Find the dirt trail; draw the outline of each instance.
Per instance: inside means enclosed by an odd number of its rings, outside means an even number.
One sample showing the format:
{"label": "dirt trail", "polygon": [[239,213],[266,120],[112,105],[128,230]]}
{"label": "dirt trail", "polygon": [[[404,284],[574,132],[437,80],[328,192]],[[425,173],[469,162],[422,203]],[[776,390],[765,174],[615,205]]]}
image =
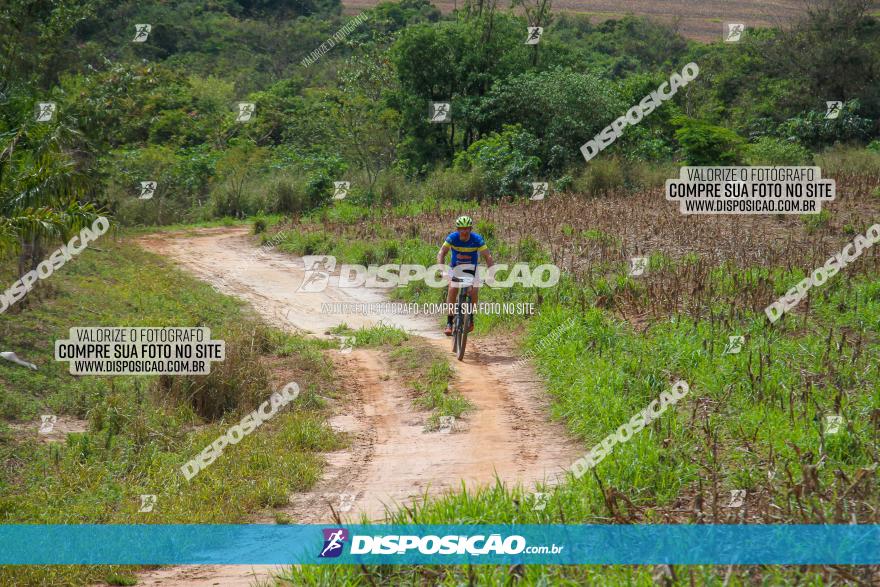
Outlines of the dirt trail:
{"label": "dirt trail", "polygon": [[[327,463],[322,481],[311,491],[293,495],[285,512],[293,523],[331,523],[331,507],[347,520],[356,521],[362,514],[375,521],[383,520],[386,505],[405,504],[427,493],[434,495],[460,487],[462,480],[469,486],[491,484],[497,475],[507,483],[530,486],[536,481],[553,478],[580,455],[561,425],[549,422],[541,385],[531,369],[515,364],[519,357],[508,341],[475,336],[469,343],[465,362],[451,361],[456,371],[455,386],[476,408],[450,431],[424,432],[426,413],[413,408],[411,394],[390,368],[380,351],[359,348],[349,353],[334,353],[334,361],[345,389],[345,398],[337,405],[330,425],[351,435],[351,447],[326,455]],[[177,234],[152,235],[139,239],[141,246],[175,260],[182,268],[217,286],[220,291],[249,301],[258,312],[278,325],[324,336],[327,329],[343,322],[355,327],[387,322],[426,338],[445,352],[451,351],[449,342],[433,320],[408,316],[364,316],[321,313],[323,302],[374,302],[384,300],[381,290],[327,288],[320,293],[296,293],[304,278],[303,261],[271,250],[255,260],[252,240],[245,228],[221,228]],[[246,585],[269,578],[272,566],[176,566],[144,574],[141,578],[145,585]],[[256,522],[274,523],[268,516]]]}

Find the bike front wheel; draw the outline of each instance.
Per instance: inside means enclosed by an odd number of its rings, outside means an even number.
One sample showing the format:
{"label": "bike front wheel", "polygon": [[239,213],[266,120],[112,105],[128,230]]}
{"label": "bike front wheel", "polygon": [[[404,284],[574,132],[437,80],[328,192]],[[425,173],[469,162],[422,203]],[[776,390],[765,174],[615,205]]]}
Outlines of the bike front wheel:
{"label": "bike front wheel", "polygon": [[459,333],[460,341],[458,344],[457,353],[457,359],[462,362],[465,351],[467,342],[468,332],[470,325],[471,318],[470,315],[465,315],[461,321],[461,328]]}

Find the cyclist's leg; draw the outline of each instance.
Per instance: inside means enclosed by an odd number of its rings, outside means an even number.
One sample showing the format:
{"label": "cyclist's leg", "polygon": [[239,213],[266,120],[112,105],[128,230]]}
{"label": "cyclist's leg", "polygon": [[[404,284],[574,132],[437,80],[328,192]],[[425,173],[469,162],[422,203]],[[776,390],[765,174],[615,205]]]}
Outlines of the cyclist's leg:
{"label": "cyclist's leg", "polygon": [[446,335],[451,335],[454,313],[453,311],[459,289],[452,286],[452,283],[449,284],[446,301],[449,309],[447,315],[447,325],[445,331]]}
{"label": "cyclist's leg", "polygon": [[479,276],[474,272],[466,272],[474,278],[474,286],[470,287],[468,293],[470,302],[472,306],[470,309],[469,321],[470,323],[469,332],[473,330],[475,322],[476,305],[477,305],[479,298],[479,284],[480,286]]}

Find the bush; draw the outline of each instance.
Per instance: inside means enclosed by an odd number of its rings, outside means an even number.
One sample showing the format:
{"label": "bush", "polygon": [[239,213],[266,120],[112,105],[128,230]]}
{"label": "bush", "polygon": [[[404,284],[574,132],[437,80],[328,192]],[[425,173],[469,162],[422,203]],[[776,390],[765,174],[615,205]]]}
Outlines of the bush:
{"label": "bush", "polygon": [[257,218],[254,222],[254,234],[259,234],[265,232],[267,227],[267,221],[263,218]]}
{"label": "bush", "polygon": [[269,330],[259,324],[242,325],[237,331],[223,333],[226,341],[226,359],[212,365],[210,374],[195,376],[184,375],[178,376],[161,375],[157,383],[161,393],[188,405],[201,417],[210,421],[218,420],[226,414],[234,412],[241,413],[257,407],[271,392],[270,376],[267,368],[260,360],[261,353],[269,352],[272,346]]}
{"label": "bush", "polygon": [[694,166],[730,165],[738,165],[741,161],[741,151],[743,139],[729,129],[711,124],[707,122],[682,116],[674,118],[672,122],[679,128],[675,131],[675,137],[684,152],[687,164]]}
{"label": "bush", "polygon": [[401,202],[405,200],[409,192],[409,187],[403,174],[396,170],[383,170],[376,180],[373,190],[380,202],[393,205]]}
{"label": "bush", "polygon": [[306,180],[302,175],[286,174],[278,175],[266,180],[268,186],[265,190],[267,197],[267,209],[271,212],[290,215],[303,213],[309,210],[311,206],[306,190]]}
{"label": "bush", "polygon": [[496,232],[496,227],[494,223],[489,222],[485,220],[478,220],[475,227],[475,231],[482,236],[487,240],[491,240],[495,238]]}
{"label": "bush", "polygon": [[598,158],[591,161],[588,168],[573,182],[572,189],[575,193],[595,195],[600,193],[604,195],[616,189],[622,188],[625,184],[624,170],[620,160],[616,157],[609,158]]}
{"label": "bush", "polygon": [[676,178],[679,174],[679,168],[674,162],[667,162],[659,163],[644,161],[627,161],[624,167],[625,182],[627,187],[634,190],[664,187],[667,179]]}
{"label": "bush", "polygon": [[771,137],[762,137],[755,142],[744,147],[744,157],[746,164],[754,166],[761,165],[792,166],[806,165],[811,159],[810,152],[799,144],[792,141],[786,141]]}
{"label": "bush", "polygon": [[487,195],[497,197],[531,192],[527,183],[534,179],[540,167],[540,159],[533,154],[538,151],[538,143],[535,137],[518,126],[506,125],[501,133],[494,133],[471,144],[467,150],[458,154],[454,161],[454,168],[465,170],[480,169],[485,180]]}
{"label": "bush", "polygon": [[429,198],[441,201],[446,200],[481,200],[485,194],[485,183],[482,173],[477,168],[466,171],[455,169],[439,169],[429,174],[421,186],[422,198]]}
{"label": "bush", "polygon": [[805,113],[786,121],[779,127],[779,131],[809,147],[815,149],[825,146],[829,146],[839,142],[850,142],[866,140],[869,136],[873,125],[873,120],[856,115],[859,105],[858,101],[854,100],[845,103],[837,119],[826,119],[824,112],[813,111]]}

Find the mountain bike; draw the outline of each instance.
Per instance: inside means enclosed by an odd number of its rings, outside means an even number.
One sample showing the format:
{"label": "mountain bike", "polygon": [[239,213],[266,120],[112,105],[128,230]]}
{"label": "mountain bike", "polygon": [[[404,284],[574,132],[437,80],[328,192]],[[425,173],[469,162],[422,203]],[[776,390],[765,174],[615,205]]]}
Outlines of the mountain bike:
{"label": "mountain bike", "polygon": [[462,284],[457,297],[456,311],[453,324],[453,353],[456,354],[459,361],[463,360],[464,355],[467,342],[468,333],[472,320],[472,305],[469,294],[470,288],[473,284],[474,278],[469,276],[460,277],[453,280]]}

